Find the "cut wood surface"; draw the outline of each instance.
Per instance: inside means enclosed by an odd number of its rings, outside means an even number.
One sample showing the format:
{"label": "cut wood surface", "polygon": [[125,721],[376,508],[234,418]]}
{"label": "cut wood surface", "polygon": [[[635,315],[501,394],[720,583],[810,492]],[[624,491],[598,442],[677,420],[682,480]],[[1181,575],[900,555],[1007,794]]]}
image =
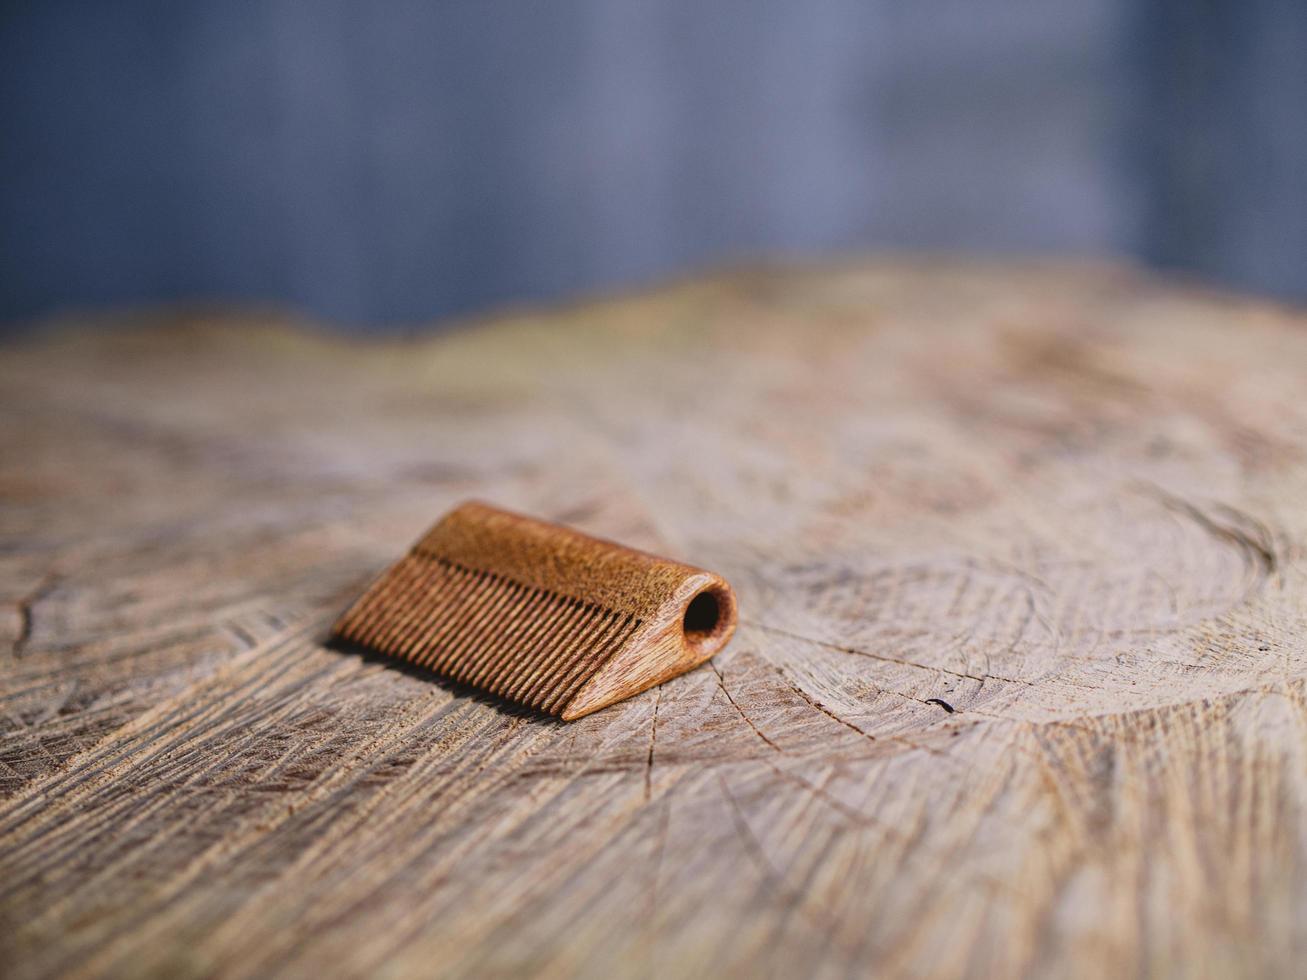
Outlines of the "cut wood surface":
{"label": "cut wood surface", "polygon": [[[1307,929],[1307,316],[1106,267],[888,263],[736,274],[550,312],[516,314],[420,339],[361,342],[271,317],[145,316],[96,325],[72,320],[0,351],[0,972],[10,977],[957,976],[1301,975]],[[740,625],[732,643],[704,666],[571,724],[507,705],[389,660],[326,645],[331,621],[451,505],[473,496],[722,573],[738,593]]]}

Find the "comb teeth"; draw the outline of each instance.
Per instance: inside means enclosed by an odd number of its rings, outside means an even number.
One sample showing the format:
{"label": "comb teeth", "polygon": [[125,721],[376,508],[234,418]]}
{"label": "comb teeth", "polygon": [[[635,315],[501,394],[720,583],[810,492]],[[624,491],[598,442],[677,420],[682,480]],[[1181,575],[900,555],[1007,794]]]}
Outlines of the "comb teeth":
{"label": "comb teeth", "polygon": [[542,711],[573,698],[586,676],[609,659],[644,623],[634,615],[514,581],[504,576],[445,559],[413,553],[391,568],[333,628],[338,637],[414,664],[465,684],[483,688]]}
{"label": "comb teeth", "polygon": [[[735,624],[734,598],[725,582],[706,572],[482,505],[467,503],[442,519],[404,558],[387,570],[333,626],[333,635],[544,712],[573,719],[695,666],[725,644]],[[690,600],[708,593],[718,614],[710,629],[684,619]]]}

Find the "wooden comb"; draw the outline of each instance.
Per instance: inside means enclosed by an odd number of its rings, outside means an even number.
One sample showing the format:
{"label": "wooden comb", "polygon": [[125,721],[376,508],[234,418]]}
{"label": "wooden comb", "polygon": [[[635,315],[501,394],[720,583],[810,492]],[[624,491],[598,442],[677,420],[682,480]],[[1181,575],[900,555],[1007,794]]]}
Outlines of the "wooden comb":
{"label": "wooden comb", "polygon": [[333,625],[333,635],[569,721],[628,697],[697,666],[724,646],[734,631],[737,615],[734,593],[725,580],[710,572],[476,502],[466,502],[447,514],[399,562],[387,570]]}

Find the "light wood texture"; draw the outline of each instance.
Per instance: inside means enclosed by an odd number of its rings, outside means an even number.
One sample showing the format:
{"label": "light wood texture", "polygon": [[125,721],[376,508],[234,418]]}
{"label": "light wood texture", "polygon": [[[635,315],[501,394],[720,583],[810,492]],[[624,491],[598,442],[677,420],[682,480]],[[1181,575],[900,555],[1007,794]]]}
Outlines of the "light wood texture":
{"label": "light wood texture", "polygon": [[717,652],[732,636],[738,620],[733,592],[723,579],[707,571],[471,500],[446,514],[403,558],[384,572],[332,627],[332,637],[394,657],[486,692],[570,721],[689,671]]}
{"label": "light wood texture", "polygon": [[[361,343],[255,318],[131,319],[104,333],[65,329],[0,354],[0,486],[3,496],[0,789],[0,960],[9,976],[966,976],[1297,975],[1307,946],[1307,318],[1266,305],[1167,286],[1120,269],[899,263],[727,276],[556,312],[524,313],[425,340]],[[738,593],[741,625],[730,647],[696,671],[570,724],[507,708],[394,663],[323,646],[332,619],[446,508],[472,495],[722,572]]]}

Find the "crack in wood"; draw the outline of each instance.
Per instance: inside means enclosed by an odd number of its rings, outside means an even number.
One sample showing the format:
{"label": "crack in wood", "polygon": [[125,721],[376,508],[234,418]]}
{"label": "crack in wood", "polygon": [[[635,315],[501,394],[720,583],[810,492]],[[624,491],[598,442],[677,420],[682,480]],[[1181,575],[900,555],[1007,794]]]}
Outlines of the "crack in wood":
{"label": "crack in wood", "polygon": [[16,659],[23,656],[30,641],[34,626],[33,620],[35,607],[58,587],[62,580],[62,576],[54,571],[45,575],[34,589],[14,601],[19,617],[19,630],[11,645],[11,655]]}
{"label": "crack in wood", "polygon": [[944,667],[922,664],[884,654],[879,654],[853,647],[815,638],[752,620],[740,619],[741,625],[849,654],[920,670],[942,673],[962,679],[973,680],[982,683],[992,680],[1031,687],[1040,686],[1030,681],[993,674],[979,675],[956,671]]}
{"label": "crack in wood", "polygon": [[651,794],[652,776],[657,730],[658,713],[661,702],[663,687],[659,686],[656,692],[655,701],[651,724],[648,750],[645,769],[644,789],[646,803],[650,798]]}
{"label": "crack in wood", "polygon": [[758,728],[738,704],[725,685],[723,673],[712,659],[707,662],[718,678],[718,686],[738,715],[745,723],[765,744],[778,753],[786,754],[784,750]]}

